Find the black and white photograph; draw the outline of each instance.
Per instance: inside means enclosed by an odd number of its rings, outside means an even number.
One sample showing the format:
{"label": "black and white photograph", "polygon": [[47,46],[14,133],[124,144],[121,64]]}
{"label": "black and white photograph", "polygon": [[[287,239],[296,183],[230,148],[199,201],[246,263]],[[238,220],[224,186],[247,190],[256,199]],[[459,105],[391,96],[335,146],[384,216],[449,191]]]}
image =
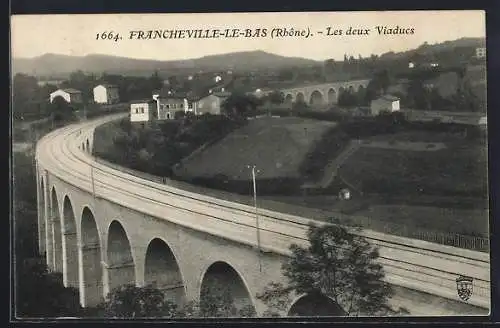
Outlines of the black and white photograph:
{"label": "black and white photograph", "polygon": [[365,321],[377,317],[414,317],[489,316],[491,306],[486,64],[486,16],[483,10],[444,10],[436,11],[389,11],[11,15],[11,59],[12,249],[13,295],[11,305],[16,320],[70,319],[131,320],[241,319],[355,317]]}

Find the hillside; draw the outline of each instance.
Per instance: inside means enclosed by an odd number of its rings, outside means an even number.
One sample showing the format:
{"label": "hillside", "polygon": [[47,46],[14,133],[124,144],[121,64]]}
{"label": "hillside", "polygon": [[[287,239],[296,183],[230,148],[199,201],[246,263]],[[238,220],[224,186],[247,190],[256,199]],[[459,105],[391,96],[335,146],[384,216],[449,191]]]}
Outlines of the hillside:
{"label": "hillside", "polygon": [[380,60],[396,60],[400,59],[417,60],[421,58],[430,59],[438,59],[440,55],[449,53],[459,49],[468,49],[471,53],[475,53],[475,48],[484,47],[486,43],[484,38],[461,38],[461,39],[446,41],[441,43],[431,44],[425,43],[417,48],[402,52],[394,53],[396,52],[388,52],[380,55]]}
{"label": "hillside", "polygon": [[256,164],[260,171],[258,175],[258,179],[267,179],[288,178],[301,179],[300,165],[313,146],[322,136],[326,131],[335,126],[335,123],[298,118],[266,118],[251,120],[247,125],[233,132],[217,143],[191,157],[182,164],[175,173],[183,178],[202,177],[209,178],[222,174],[233,180],[245,181],[249,179],[249,172],[246,166],[250,163]]}
{"label": "hillside", "polygon": [[319,63],[311,59],[286,57],[260,51],[249,51],[207,56],[192,59],[169,61],[147,60],[96,54],[81,56],[73,56],[54,54],[46,54],[33,58],[14,58],[12,64],[13,74],[22,73],[40,76],[64,76],[73,71],[80,70],[89,73],[99,73],[103,72],[127,75],[150,75],[152,71],[157,70],[161,72],[182,70],[186,72],[193,72],[201,70],[256,70],[269,68],[300,67],[315,65]]}

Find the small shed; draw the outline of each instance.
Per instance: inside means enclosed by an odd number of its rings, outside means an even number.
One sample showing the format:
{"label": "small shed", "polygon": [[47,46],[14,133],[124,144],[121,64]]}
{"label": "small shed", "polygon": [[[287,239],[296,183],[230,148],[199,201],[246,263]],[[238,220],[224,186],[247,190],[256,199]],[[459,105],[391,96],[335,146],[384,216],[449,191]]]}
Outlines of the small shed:
{"label": "small shed", "polygon": [[400,100],[398,97],[391,95],[384,95],[374,100],[372,100],[370,107],[371,111],[371,114],[374,116],[378,115],[382,112],[390,112],[399,111],[400,109]]}

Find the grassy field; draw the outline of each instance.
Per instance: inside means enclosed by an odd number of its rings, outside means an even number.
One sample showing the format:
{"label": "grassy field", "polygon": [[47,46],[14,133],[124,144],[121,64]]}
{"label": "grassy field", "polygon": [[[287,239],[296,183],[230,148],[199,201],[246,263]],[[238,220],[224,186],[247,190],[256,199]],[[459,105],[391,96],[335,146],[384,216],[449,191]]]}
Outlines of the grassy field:
{"label": "grassy field", "polygon": [[184,177],[210,177],[223,174],[232,180],[249,180],[250,172],[246,165],[257,165],[259,179],[291,178],[301,179],[299,168],[305,157],[316,143],[328,129],[334,127],[334,123],[292,117],[282,118],[273,118],[265,117],[249,121],[246,126],[235,131],[219,142],[192,157],[184,163],[178,174]]}
{"label": "grassy field", "polygon": [[487,149],[483,143],[476,141],[470,141],[445,133],[417,132],[398,133],[388,136],[379,135],[369,139],[373,141],[400,142],[431,142],[445,144],[445,148],[431,151],[397,150],[393,149],[360,147],[340,168],[340,175],[358,187],[365,194],[360,197],[366,206],[354,212],[355,215],[368,217],[374,222],[403,225],[410,229],[416,228],[470,235],[488,236],[487,187]]}
{"label": "grassy field", "polygon": [[368,148],[362,147],[345,162],[340,171],[341,175],[361,188],[364,192],[385,193],[404,193],[416,196],[421,194],[432,195],[487,197],[487,173],[486,150],[479,147],[461,147],[455,146],[435,151],[406,151],[387,149]]}
{"label": "grassy field", "polygon": [[489,232],[489,228],[488,211],[484,209],[463,209],[420,206],[394,205],[373,205],[365,209],[355,212],[356,215],[369,217],[372,220],[376,220],[380,222],[395,223],[399,225],[404,225],[411,229],[429,229],[442,232],[487,237]]}

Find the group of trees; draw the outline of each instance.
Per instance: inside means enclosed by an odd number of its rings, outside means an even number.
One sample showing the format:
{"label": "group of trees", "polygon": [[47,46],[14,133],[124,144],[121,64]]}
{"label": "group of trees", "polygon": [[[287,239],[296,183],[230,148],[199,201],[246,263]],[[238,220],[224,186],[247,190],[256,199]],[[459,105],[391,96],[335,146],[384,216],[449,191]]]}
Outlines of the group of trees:
{"label": "group of trees", "polygon": [[127,118],[117,122],[111,122],[97,128],[94,133],[102,142],[94,146],[94,155],[122,166],[159,176],[171,177],[173,173],[172,167],[183,158],[202,145],[220,138],[226,135],[245,122],[223,116],[206,114],[199,116],[195,116],[190,113],[176,115],[178,119],[148,124],[143,127],[134,124]]}
{"label": "group of trees", "polygon": [[261,100],[255,96],[250,94],[240,93],[232,93],[228,98],[223,101],[221,110],[223,114],[230,118],[237,119],[242,119],[251,116],[255,115],[257,107],[261,104]]}
{"label": "group of trees", "polygon": [[12,91],[13,97],[12,110],[14,119],[18,119],[23,118],[27,119],[31,118],[36,119],[43,117],[50,113],[49,94],[57,89],[57,87],[50,85],[39,86],[36,78],[25,74],[16,74],[13,79]]}
{"label": "group of trees", "polygon": [[134,77],[104,74],[98,77],[94,74],[87,74],[81,71],[71,72],[71,75],[58,86],[51,84],[44,84],[40,86],[36,77],[18,73],[13,78],[13,110],[14,118],[35,119],[48,116],[61,107],[61,103],[55,105],[50,103],[49,99],[50,93],[60,88],[73,88],[82,92],[83,104],[67,104],[71,109],[76,110],[91,103],[93,99],[93,88],[97,85],[103,83],[114,84],[118,86],[120,97],[122,101],[127,101],[135,99],[150,98],[153,90],[162,88],[163,81],[156,71],[149,77]]}
{"label": "group of trees", "polygon": [[203,285],[201,292],[201,299],[186,301],[181,304],[177,304],[166,297],[163,291],[150,285],[143,287],[138,287],[132,284],[119,286],[110,292],[104,303],[97,306],[101,310],[102,316],[110,318],[217,318],[240,317],[253,317],[256,315],[253,306],[246,306],[239,309],[235,306],[234,299],[227,284],[217,283]]}
{"label": "group of trees", "polygon": [[[475,93],[470,82],[466,77],[465,67],[458,67],[448,71],[437,70],[435,71],[424,70],[417,74],[413,74],[409,76],[409,81],[406,95],[402,95],[402,104],[406,107],[418,109],[433,110],[473,111],[474,112],[483,111],[485,106],[478,94]],[[439,75],[448,72],[456,74],[457,80],[456,92],[450,96],[446,97],[442,96],[439,91],[439,86],[431,86]],[[483,92],[486,93],[485,87]]]}

